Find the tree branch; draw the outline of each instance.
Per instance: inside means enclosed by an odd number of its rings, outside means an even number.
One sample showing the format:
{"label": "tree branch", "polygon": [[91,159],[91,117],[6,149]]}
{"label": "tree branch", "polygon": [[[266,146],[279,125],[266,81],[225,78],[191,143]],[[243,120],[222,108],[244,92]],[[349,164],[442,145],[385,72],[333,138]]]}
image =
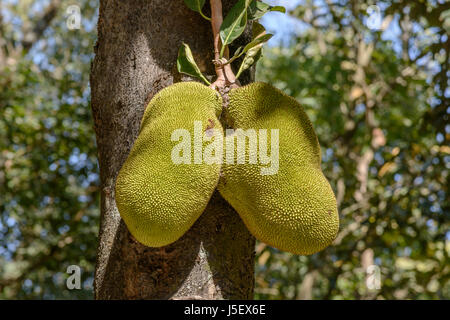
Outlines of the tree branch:
{"label": "tree branch", "polygon": [[[236,86],[236,78],[231,68],[231,65],[229,64],[224,65],[220,63],[220,53],[222,45],[220,37],[220,28],[222,24],[223,20],[222,9],[222,4],[221,0],[210,0],[211,8],[211,23],[214,37],[215,69],[217,76],[216,82],[212,83],[210,87],[214,89],[217,88],[222,88],[230,86]],[[227,61],[229,57],[229,50],[227,46],[224,51],[224,57]]]}
{"label": "tree branch", "polygon": [[29,51],[34,44],[41,38],[44,32],[49,26],[56,15],[61,4],[61,0],[52,0],[45,10],[43,15],[36,23],[32,30],[24,30],[24,38],[22,42],[22,46],[25,51]]}

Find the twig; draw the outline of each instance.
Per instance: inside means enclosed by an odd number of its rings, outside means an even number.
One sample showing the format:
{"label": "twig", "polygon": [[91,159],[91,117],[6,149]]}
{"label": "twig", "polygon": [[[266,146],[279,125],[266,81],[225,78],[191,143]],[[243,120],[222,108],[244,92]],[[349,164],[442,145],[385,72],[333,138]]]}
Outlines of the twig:
{"label": "twig", "polygon": [[31,30],[23,30],[24,34],[24,39],[22,42],[23,49],[26,51],[30,50],[31,48],[40,38],[56,16],[61,5],[61,0],[54,0],[50,2],[50,3],[44,11],[44,13],[40,19],[40,20],[36,21],[34,28]]}
{"label": "twig", "polygon": [[[220,53],[222,44],[220,37],[220,28],[223,21],[222,8],[222,4],[221,0],[210,0],[211,8],[211,22],[213,33],[214,39],[215,65],[215,69],[217,77],[216,81],[209,86],[214,89],[222,89],[226,87],[232,87],[236,86],[236,77],[233,72],[230,64],[223,65],[220,61]],[[229,57],[229,50],[226,46],[223,57],[227,61]]]}

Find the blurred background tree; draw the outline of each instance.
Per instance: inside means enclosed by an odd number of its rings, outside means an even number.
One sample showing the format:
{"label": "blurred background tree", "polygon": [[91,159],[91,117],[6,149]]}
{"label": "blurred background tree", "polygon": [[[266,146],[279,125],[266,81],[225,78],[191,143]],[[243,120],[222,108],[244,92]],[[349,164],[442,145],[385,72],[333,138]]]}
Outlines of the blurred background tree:
{"label": "blurred background tree", "polygon": [[[300,101],[313,122],[322,146],[324,171],[330,180],[338,200],[341,219],[341,229],[334,245],[319,253],[308,257],[284,253],[259,243],[257,247],[255,299],[450,299],[450,251],[448,173],[450,166],[449,82],[450,26],[450,3],[443,1],[277,1],[267,3],[286,5],[289,15],[270,13],[261,22],[276,35],[258,66],[257,79],[272,83]],[[0,6],[0,299],[70,299],[91,298],[99,219],[98,172],[94,134],[90,108],[88,75],[96,37],[97,1],[80,0],[76,2],[60,0],[1,0]],[[65,282],[70,264],[82,267],[82,290],[67,290]],[[74,11],[66,11],[71,4],[79,7],[81,21],[80,28],[72,30],[67,23]]]}
{"label": "blurred background tree", "polygon": [[[53,298],[92,298],[92,276],[95,263],[99,215],[98,204],[98,173],[95,140],[89,102],[89,70],[95,41],[96,1],[78,1],[82,13],[81,29],[70,30],[66,22],[68,17],[66,10],[72,1],[8,1],[0,1],[0,199],[0,298],[6,299]],[[67,290],[65,283],[67,276],[66,270],[69,265],[79,265],[83,271],[83,286],[86,290]]]}

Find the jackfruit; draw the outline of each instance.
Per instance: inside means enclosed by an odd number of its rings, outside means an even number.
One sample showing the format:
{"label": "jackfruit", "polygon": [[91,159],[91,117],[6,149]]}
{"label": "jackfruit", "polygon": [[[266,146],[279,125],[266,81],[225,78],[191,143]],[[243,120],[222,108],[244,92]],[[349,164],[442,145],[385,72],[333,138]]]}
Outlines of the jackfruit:
{"label": "jackfruit", "polygon": [[[244,87],[232,89],[229,94],[229,105],[223,115],[231,128],[241,128],[231,135],[227,134],[225,141],[226,150],[222,170],[222,175],[217,188],[222,195],[236,210],[249,230],[257,239],[281,250],[303,255],[313,254],[327,247],[335,239],[339,226],[338,211],[335,197],[331,187],[321,170],[321,153],[319,143],[310,120],[298,102],[272,86],[264,83],[253,83]],[[261,151],[250,147],[250,143],[246,144],[245,164],[237,164],[237,151],[235,139],[248,129],[252,130],[267,129],[267,134],[278,139],[267,139],[259,134],[259,145],[266,140],[268,149],[279,154],[279,167],[277,172],[263,172],[268,166],[261,161]],[[231,157],[227,158],[230,147],[234,148],[234,163],[230,163]],[[258,163],[249,161],[259,151]]]}
{"label": "jackfruit", "polygon": [[[174,160],[174,141],[194,131],[194,123],[200,124],[201,135],[214,128],[222,133],[223,129],[217,117],[222,109],[222,100],[216,91],[196,82],[184,82],[169,86],[155,95],[146,108],[141,122],[139,134],[125,162],[120,170],[116,181],[115,192],[116,204],[121,216],[134,238],[146,246],[155,247],[165,246],[179,239],[194,223],[204,210],[218,183],[220,171],[220,164],[193,163],[190,150],[183,150],[189,154],[181,155],[187,160],[181,164]],[[189,134],[187,146],[191,146],[191,138]],[[174,136],[174,132],[180,133]]]}

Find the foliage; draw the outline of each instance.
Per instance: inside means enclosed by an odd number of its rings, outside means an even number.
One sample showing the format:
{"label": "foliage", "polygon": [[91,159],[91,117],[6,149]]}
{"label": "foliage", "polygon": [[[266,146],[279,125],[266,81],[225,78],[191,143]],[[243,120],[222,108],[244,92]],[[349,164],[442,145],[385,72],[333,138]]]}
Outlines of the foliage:
{"label": "foliage", "polygon": [[196,77],[203,80],[206,84],[210,85],[210,83],[204,76],[195,61],[192,52],[190,48],[187,44],[183,43],[179,50],[177,62],[177,68],[178,72],[186,74],[193,77]]}
{"label": "foliage", "polygon": [[[240,74],[253,65],[258,60],[263,45],[274,35],[266,34],[265,27],[254,21],[253,29],[254,33],[252,41],[245,46],[243,50],[241,47],[237,49],[232,58],[228,60],[223,57],[226,48],[235,40],[240,37],[246,28],[248,21],[256,20],[262,17],[266,13],[272,11],[277,11],[285,13],[285,8],[280,6],[273,7],[258,0],[239,0],[231,9],[221,24],[219,33],[221,41],[220,58],[222,65],[229,64],[240,57],[244,53],[246,54],[235,78],[239,78]],[[177,62],[178,72],[200,79],[208,85],[212,85],[201,72],[194,59],[189,45],[183,43],[180,48]],[[206,1],[191,1],[185,0],[186,5],[191,9],[198,12],[204,17],[201,10]],[[219,64],[219,61],[214,62]]]}
{"label": "foliage", "polygon": [[[383,2],[385,22],[381,30],[370,30],[363,24],[368,4],[346,1],[329,5],[310,2],[292,11],[291,15],[307,23],[302,33],[294,39],[288,48],[273,48],[259,66],[258,79],[273,83],[302,102],[316,129],[322,146],[324,171],[332,183],[339,202],[341,221],[341,229],[334,245],[310,257],[299,257],[277,251],[260,244],[258,248],[256,297],[278,299],[307,298],[358,299],[401,299],[406,298],[435,299],[450,298],[449,268],[450,264],[448,170],[450,161],[448,110],[448,76],[447,64],[449,55],[448,37],[443,29],[428,19],[428,12],[438,15],[447,6],[428,3],[422,10],[416,10],[415,5],[405,1],[392,4]],[[380,288],[370,290],[366,284],[375,269],[381,272]],[[401,30],[397,39],[387,40],[394,27]],[[436,112],[444,106],[446,114]],[[447,122],[443,127],[433,124]],[[391,27],[386,25],[392,17]]]}
{"label": "foliage", "polygon": [[[30,4],[3,6],[2,43],[0,58],[0,126],[0,298],[26,299],[31,298],[92,298],[92,278],[97,244],[98,222],[98,179],[95,140],[91,118],[88,81],[89,68],[95,36],[94,30],[95,6],[87,1],[82,2],[82,11],[86,19],[81,30],[67,30],[65,8],[72,3],[67,1],[57,10],[50,26],[41,34],[29,34],[33,29],[27,30],[26,24],[42,22],[41,9],[48,18],[52,14],[51,5],[43,10],[44,1],[34,1],[30,12]],[[82,286],[88,290],[68,290],[65,284],[66,270],[69,265],[79,265],[82,269]],[[25,22],[18,25],[11,23],[12,18]],[[25,40],[35,38],[35,42],[31,44]]]}

